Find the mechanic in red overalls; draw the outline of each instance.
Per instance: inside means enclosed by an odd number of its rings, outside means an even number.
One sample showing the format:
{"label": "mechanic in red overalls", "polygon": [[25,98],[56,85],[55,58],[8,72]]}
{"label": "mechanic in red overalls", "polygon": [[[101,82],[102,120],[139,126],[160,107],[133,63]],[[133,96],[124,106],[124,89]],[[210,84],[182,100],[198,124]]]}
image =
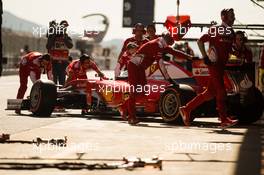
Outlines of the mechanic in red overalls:
{"label": "mechanic in red overalls", "polygon": [[[27,54],[23,56],[22,55],[19,65],[19,70],[20,86],[18,90],[17,97],[17,99],[23,99],[25,93],[27,89],[28,78],[29,76],[32,82],[33,83],[40,78],[42,70],[43,68],[45,73],[47,73],[48,79],[52,80],[53,79],[52,75],[52,71],[51,58],[49,54],[42,54],[38,52],[31,52]],[[20,114],[20,110],[17,110],[16,113]]]}
{"label": "mechanic in red overalls", "polygon": [[134,34],[134,36],[130,38],[126,39],[124,43],[118,58],[118,61],[126,50],[128,43],[131,43],[132,42],[136,44],[137,46],[138,44],[138,48],[145,43],[149,41],[149,40],[144,37],[144,35],[146,32],[145,28],[144,30],[144,25],[140,23],[138,23],[134,26],[132,34]]}
{"label": "mechanic in red overalls", "polygon": [[[234,32],[232,28],[235,18],[234,9],[223,9],[221,12],[222,25],[218,26],[214,26],[210,28],[208,34],[204,34],[198,41],[198,45],[203,57],[205,62],[208,66],[209,72],[210,74],[207,87],[202,93],[198,95],[183,107],[180,107],[180,112],[183,119],[185,125],[188,126],[190,125],[190,115],[192,110],[193,110],[206,101],[208,101],[215,97],[216,97],[216,103],[219,116],[221,120],[221,127],[223,128],[232,126],[236,124],[238,120],[233,120],[229,117],[227,113],[226,100],[227,96],[223,80],[225,64],[227,63],[229,56],[232,50],[232,45],[235,37]],[[205,46],[204,42],[209,42],[209,50],[208,54],[206,53]]]}
{"label": "mechanic in red overalls", "polygon": [[127,66],[128,62],[135,53],[137,51],[138,45],[134,44],[136,43],[130,42],[132,43],[128,43],[127,46],[126,50],[119,60],[116,66],[115,71],[115,77],[118,77],[119,76],[122,69],[127,70]]}
{"label": "mechanic in red overalls", "polygon": [[96,64],[91,58],[89,55],[85,54],[83,54],[80,58],[79,60],[76,60],[70,63],[66,69],[66,72],[68,76],[66,83],[66,85],[70,82],[74,80],[81,79],[87,79],[87,75],[86,74],[89,69],[91,69],[97,72],[100,78],[106,79],[105,75],[102,73]]}
{"label": "mechanic in red overalls", "polygon": [[147,34],[146,38],[150,41],[159,37],[160,36],[156,35],[156,28],[154,24],[149,24],[148,26],[147,24],[146,31],[146,36]]}
{"label": "mechanic in red overalls", "polygon": [[232,48],[232,54],[234,54],[240,62],[240,64],[248,63],[252,63],[252,59],[253,57],[251,49],[246,46],[247,38],[244,31],[236,31],[235,34],[235,41]]}
{"label": "mechanic in red overalls", "polygon": [[[169,53],[173,55],[181,58],[185,58],[192,59],[192,56],[186,54],[180,51],[176,50],[174,50],[170,47],[168,47],[174,43],[174,41],[172,37],[171,37],[170,33],[164,33],[162,36],[147,43],[141,46],[137,51],[135,55],[131,59],[128,63],[128,81],[130,85],[130,87],[137,87],[139,86],[143,87],[145,86],[147,82],[145,72],[146,69],[153,64],[154,61],[157,61],[159,68],[163,75],[165,79],[169,81],[174,84],[173,80],[172,80],[168,74],[164,64],[163,62],[162,55],[165,53]],[[130,88],[129,98],[127,104],[128,116],[127,121],[128,119],[129,124],[136,124],[139,122],[135,115],[135,96],[137,92],[131,89],[133,89],[134,88]],[[141,93],[137,95],[145,95]]]}

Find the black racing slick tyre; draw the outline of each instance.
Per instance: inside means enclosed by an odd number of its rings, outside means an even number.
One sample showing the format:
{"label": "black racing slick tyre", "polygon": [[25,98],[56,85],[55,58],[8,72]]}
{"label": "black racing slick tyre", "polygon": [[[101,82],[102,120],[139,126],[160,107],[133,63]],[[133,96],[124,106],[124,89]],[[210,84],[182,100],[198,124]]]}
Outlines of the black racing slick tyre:
{"label": "black racing slick tyre", "polygon": [[240,122],[240,123],[247,124],[249,124],[258,121],[261,117],[263,113],[264,102],[263,97],[261,93],[258,89],[254,87],[245,95],[245,101],[244,103],[240,103],[240,109],[239,109],[237,117]]}
{"label": "black racing slick tyre", "polygon": [[176,89],[172,88],[168,88],[161,96],[159,104],[159,108],[160,114],[162,118],[165,122],[172,122],[177,121],[180,115],[179,112],[179,107],[181,106],[179,94]]}
{"label": "black racing slick tyre", "polygon": [[56,103],[57,95],[56,85],[52,82],[54,81],[46,80],[37,80],[32,87],[30,94],[30,110],[35,116],[46,117],[50,116],[53,111],[54,107]]}

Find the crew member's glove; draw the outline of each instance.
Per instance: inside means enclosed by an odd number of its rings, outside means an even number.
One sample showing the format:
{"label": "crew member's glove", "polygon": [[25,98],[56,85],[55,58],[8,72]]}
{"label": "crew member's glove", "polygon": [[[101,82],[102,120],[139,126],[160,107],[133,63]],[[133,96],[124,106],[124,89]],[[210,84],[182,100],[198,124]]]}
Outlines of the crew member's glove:
{"label": "crew member's glove", "polygon": [[99,77],[104,77],[105,76],[104,73],[100,72],[98,74]]}
{"label": "crew member's glove", "polygon": [[102,72],[98,74],[100,78],[104,80],[108,80],[108,79]]}
{"label": "crew member's glove", "polygon": [[203,56],[204,64],[208,65],[212,65],[212,63],[208,56],[205,56],[204,58]]}

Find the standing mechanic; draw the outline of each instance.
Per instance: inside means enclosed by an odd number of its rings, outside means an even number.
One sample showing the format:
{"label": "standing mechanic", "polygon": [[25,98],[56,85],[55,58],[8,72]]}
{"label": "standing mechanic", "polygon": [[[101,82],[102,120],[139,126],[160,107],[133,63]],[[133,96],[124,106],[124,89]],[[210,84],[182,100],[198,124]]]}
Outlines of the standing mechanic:
{"label": "standing mechanic", "polygon": [[149,24],[148,26],[147,24],[146,30],[146,34],[147,34],[146,38],[150,41],[159,37],[160,36],[156,35],[156,28],[154,24]]}
{"label": "standing mechanic", "polygon": [[134,36],[130,38],[126,39],[124,43],[118,58],[118,61],[126,50],[128,43],[131,43],[132,42],[138,45],[138,48],[142,45],[146,43],[147,41],[148,43],[148,38],[147,40],[144,36],[146,32],[145,28],[144,30],[144,25],[140,23],[137,23],[134,27],[132,33],[133,35],[134,33]]}
{"label": "standing mechanic", "polygon": [[[198,45],[203,57],[205,62],[208,66],[209,72],[210,74],[207,87],[203,92],[198,95],[183,107],[180,107],[180,112],[183,119],[185,125],[188,126],[190,125],[190,115],[192,110],[193,110],[204,102],[216,97],[216,103],[219,116],[221,120],[221,127],[224,128],[232,126],[236,124],[238,120],[233,120],[227,115],[226,98],[227,94],[225,89],[223,77],[224,77],[224,69],[227,62],[230,54],[232,50],[232,45],[235,37],[234,32],[232,28],[235,18],[234,10],[232,9],[223,9],[221,12],[222,25],[218,26],[214,26],[210,28],[208,34],[204,34],[198,41]],[[205,48],[205,42],[209,42],[209,52],[207,55]]]}
{"label": "standing mechanic", "polygon": [[119,76],[122,69],[127,70],[127,66],[128,62],[135,53],[137,51],[138,45],[134,44],[136,43],[131,42],[127,44],[126,51],[124,53],[118,61],[118,62],[115,69],[115,78]]}
{"label": "standing mechanic", "polygon": [[99,69],[95,62],[93,61],[92,60],[90,56],[86,54],[83,54],[80,58],[79,60],[76,60],[70,63],[68,67],[66,68],[66,72],[68,76],[66,83],[66,84],[70,82],[71,81],[79,79],[87,79],[87,75],[86,74],[89,69],[92,69],[98,73],[99,77],[104,78],[102,79],[107,79],[105,76]]}
{"label": "standing mechanic", "polygon": [[[128,81],[130,85],[130,87],[139,87],[137,86],[143,87],[145,86],[147,82],[145,72],[146,69],[153,64],[154,60],[158,62],[159,68],[163,75],[165,79],[174,84],[173,80],[170,77],[164,65],[162,57],[163,53],[169,53],[175,56],[177,56],[183,58],[187,58],[191,59],[192,57],[180,51],[174,50],[170,47],[168,47],[174,43],[174,41],[170,33],[164,33],[162,36],[147,43],[141,46],[137,51],[135,55],[131,59],[128,63]],[[129,98],[127,103],[128,119],[129,124],[136,124],[139,122],[135,115],[135,96],[137,92],[134,92],[136,91],[130,89],[130,91]]]}
{"label": "standing mechanic", "polygon": [[[18,90],[17,97],[17,99],[23,99],[25,93],[27,89],[28,77],[30,77],[30,78],[33,83],[37,80],[40,79],[42,68],[47,73],[48,79],[52,80],[52,73],[51,66],[52,68],[51,62],[51,58],[49,54],[42,54],[38,52],[31,52],[21,57],[21,58],[19,66],[19,70],[20,86]],[[16,113],[20,114],[20,110],[16,110]]]}
{"label": "standing mechanic", "polygon": [[58,26],[54,20],[50,24],[50,30],[46,47],[48,51],[52,58],[52,64],[53,80],[55,84],[59,83],[60,85],[64,85],[65,83],[66,74],[65,71],[68,64],[69,48],[70,50],[73,46],[72,39],[68,36],[67,32],[67,28],[69,25],[67,21],[63,19]]}

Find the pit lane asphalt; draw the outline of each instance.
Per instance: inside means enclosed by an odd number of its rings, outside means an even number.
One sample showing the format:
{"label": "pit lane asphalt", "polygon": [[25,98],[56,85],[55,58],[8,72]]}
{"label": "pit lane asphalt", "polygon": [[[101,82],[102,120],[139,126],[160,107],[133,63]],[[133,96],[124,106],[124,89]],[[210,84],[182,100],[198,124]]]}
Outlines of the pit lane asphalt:
{"label": "pit lane asphalt", "polygon": [[[55,169],[43,169],[34,171],[24,170],[14,171],[16,170],[0,170],[0,174],[63,174],[160,174],[209,175],[213,174],[218,175],[222,174],[227,175],[238,174],[253,175],[264,174],[263,166],[264,160],[264,138],[263,121],[260,121],[250,126],[239,126],[223,131],[217,128],[218,122],[216,118],[200,118],[195,120],[194,126],[187,128],[176,124],[170,125],[163,123],[161,119],[149,117],[142,119],[144,121],[138,126],[130,126],[118,117],[104,116],[81,116],[79,110],[68,110],[67,113],[54,113],[52,117],[44,118],[39,118],[31,116],[29,112],[23,112],[24,115],[16,116],[13,111],[5,111],[7,98],[15,98],[19,83],[18,76],[5,76],[0,78],[0,133],[11,133],[11,140],[26,140],[30,141],[38,137],[46,139],[68,137],[68,146],[65,148],[42,145],[39,148],[34,145],[24,144],[0,144],[0,162],[46,162],[51,163],[64,161],[59,159],[75,159],[78,157],[77,153],[85,153],[82,158],[87,162],[95,163],[99,159],[120,159],[124,156],[151,157],[156,155],[164,159],[162,172],[155,169],[147,168],[137,169],[133,171],[119,170],[98,170],[86,172],[88,170],[70,171],[62,171]],[[27,94],[28,94],[32,83],[29,83]],[[43,158],[47,160],[39,160],[35,158]]]}

